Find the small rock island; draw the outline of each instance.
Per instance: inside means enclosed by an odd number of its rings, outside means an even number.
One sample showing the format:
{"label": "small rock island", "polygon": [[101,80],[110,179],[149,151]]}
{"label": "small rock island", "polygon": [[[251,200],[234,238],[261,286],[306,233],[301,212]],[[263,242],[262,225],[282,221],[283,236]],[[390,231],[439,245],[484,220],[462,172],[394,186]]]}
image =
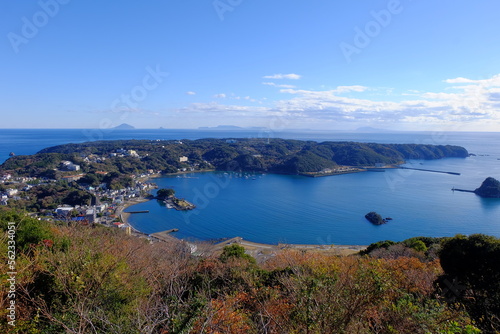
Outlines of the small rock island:
{"label": "small rock island", "polygon": [[184,199],[180,199],[176,197],[175,196],[175,191],[172,189],[158,189],[156,199],[163,201],[167,206],[167,207],[171,207],[179,211],[184,211],[193,210],[196,206],[193,204],[189,202]]}
{"label": "small rock island", "polygon": [[474,190],[475,194],[481,197],[490,198],[500,198],[500,181],[497,180],[492,177],[489,177],[485,179],[480,187]]}
{"label": "small rock island", "polygon": [[383,217],[379,214],[375,212],[370,212],[364,216],[369,221],[375,225],[381,225],[386,223],[386,220],[382,218]]}

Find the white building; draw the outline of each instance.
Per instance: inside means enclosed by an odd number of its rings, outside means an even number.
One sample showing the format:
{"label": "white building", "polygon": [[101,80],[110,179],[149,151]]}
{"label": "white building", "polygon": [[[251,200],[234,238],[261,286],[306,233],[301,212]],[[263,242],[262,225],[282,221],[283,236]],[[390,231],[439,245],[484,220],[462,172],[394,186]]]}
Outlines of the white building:
{"label": "white building", "polygon": [[184,156],[181,156],[179,159],[180,162],[187,162],[188,161],[188,157]]}
{"label": "white building", "polygon": [[16,189],[8,189],[7,188],[6,193],[8,196],[8,197],[12,197],[18,193],[19,191]]}
{"label": "white building", "polygon": [[105,203],[97,206],[96,207],[96,212],[98,213],[102,213],[107,209],[108,205]]}
{"label": "white building", "polygon": [[75,164],[70,161],[62,161],[61,164],[62,164],[62,168],[69,171],[76,171],[80,170],[80,166]]}
{"label": "white building", "polygon": [[67,216],[75,208],[71,207],[60,207],[55,210],[55,211],[57,215]]}
{"label": "white building", "polygon": [[78,165],[71,163],[71,164],[67,166],[67,169],[70,171],[79,171],[80,169],[80,165]]}

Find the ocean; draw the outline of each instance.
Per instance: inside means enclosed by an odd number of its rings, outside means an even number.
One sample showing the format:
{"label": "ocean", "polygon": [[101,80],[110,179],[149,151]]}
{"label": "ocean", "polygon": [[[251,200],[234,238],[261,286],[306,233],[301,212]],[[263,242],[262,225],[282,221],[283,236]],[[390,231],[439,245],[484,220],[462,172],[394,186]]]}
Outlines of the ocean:
{"label": "ocean", "polygon": [[[322,141],[330,140],[387,143],[418,143],[444,145],[460,145],[476,155],[464,159],[452,158],[428,161],[408,161],[407,166],[411,167],[455,172],[461,175],[444,174],[410,170],[393,170],[382,173],[359,173],[317,178],[267,174],[207,173],[188,174],[184,177],[164,177],[153,180],[161,187],[173,187],[177,195],[195,203],[198,208],[189,212],[179,212],[165,207],[162,203],[151,201],[135,205],[133,209],[151,211],[147,214],[131,215],[130,222],[138,230],[149,233],[178,228],[175,236],[185,239],[210,240],[239,236],[251,241],[269,243],[344,244],[364,245],[381,240],[400,241],[413,236],[452,236],[456,234],[483,233],[500,237],[500,199],[482,199],[474,194],[452,191],[453,187],[474,190],[488,175],[500,179],[500,133],[430,132],[359,133],[316,131],[293,131],[271,132],[256,130],[223,131],[215,130],[116,130],[104,132],[99,130],[10,130],[0,130],[0,163],[7,159],[10,151],[19,154],[32,154],[46,147],[62,144],[99,140],[130,139],[178,139],[267,137]],[[383,225],[374,226],[363,217],[369,210],[394,219]]]}

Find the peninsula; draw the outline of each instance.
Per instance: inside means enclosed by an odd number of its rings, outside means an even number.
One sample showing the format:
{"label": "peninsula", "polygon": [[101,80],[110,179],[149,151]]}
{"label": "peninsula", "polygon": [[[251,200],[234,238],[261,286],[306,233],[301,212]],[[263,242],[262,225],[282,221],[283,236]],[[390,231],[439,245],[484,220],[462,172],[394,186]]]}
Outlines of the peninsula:
{"label": "peninsula", "polygon": [[[145,196],[155,186],[144,181],[149,177],[179,173],[206,171],[262,172],[314,176],[322,176],[373,170],[386,166],[396,166],[408,159],[466,158],[469,154],[465,148],[456,146],[413,144],[387,144],[344,142],[321,142],[277,139],[241,138],[178,140],[126,140],[102,141],[54,146],[29,156],[14,155],[0,166],[0,186],[1,204],[12,208],[23,208],[32,212],[55,212],[60,206],[81,207],[80,212],[63,209],[59,212],[72,212],[73,216],[86,215],[85,207],[98,213],[104,209],[96,209],[102,202],[112,206],[133,198]],[[172,206],[184,209],[193,208],[180,200]]]}

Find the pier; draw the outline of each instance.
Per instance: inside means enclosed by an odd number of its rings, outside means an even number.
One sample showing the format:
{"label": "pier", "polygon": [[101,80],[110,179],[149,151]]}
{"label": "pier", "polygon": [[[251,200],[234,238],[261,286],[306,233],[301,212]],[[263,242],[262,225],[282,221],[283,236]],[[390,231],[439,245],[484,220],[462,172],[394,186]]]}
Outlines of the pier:
{"label": "pier", "polygon": [[452,188],[452,191],[467,192],[471,193],[475,193],[475,191],[471,190],[460,189],[456,188]]}
{"label": "pier", "polygon": [[179,231],[180,230],[176,228],[168,230],[150,234],[150,236],[162,241],[176,241],[178,240],[168,234]]}
{"label": "pier", "polygon": [[139,211],[128,211],[123,213],[126,213],[132,214],[141,213],[149,213],[149,210],[143,210]]}
{"label": "pier", "polygon": [[441,173],[455,175],[461,175],[460,173],[454,172],[440,171],[436,170],[424,169],[417,168],[403,167],[400,166],[399,169],[406,169],[411,170],[424,171],[428,172]]}

